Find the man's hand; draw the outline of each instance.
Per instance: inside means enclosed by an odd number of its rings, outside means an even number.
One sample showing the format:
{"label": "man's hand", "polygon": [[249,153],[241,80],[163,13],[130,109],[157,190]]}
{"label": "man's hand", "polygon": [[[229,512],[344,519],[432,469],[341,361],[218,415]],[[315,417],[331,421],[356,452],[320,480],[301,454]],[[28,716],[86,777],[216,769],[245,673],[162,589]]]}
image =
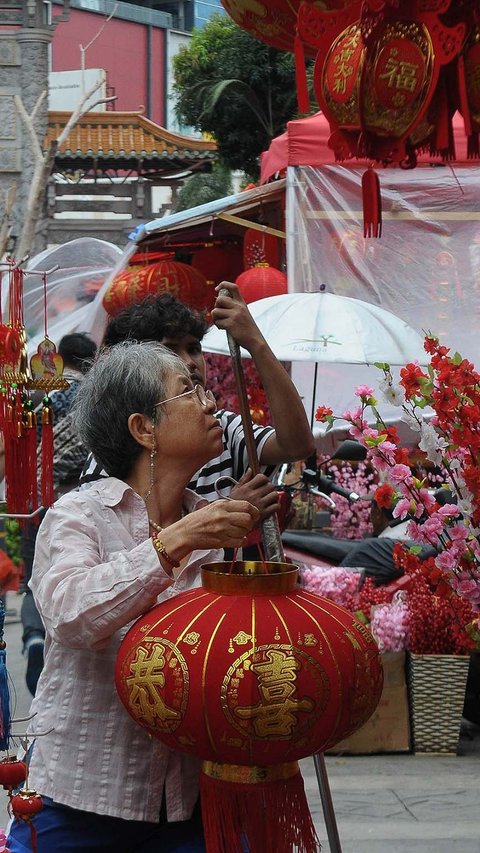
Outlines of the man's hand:
{"label": "man's hand", "polygon": [[224,290],[228,290],[228,295],[224,294],[218,295],[212,313],[212,317],[217,327],[231,333],[237,343],[251,352],[251,348],[264,340],[263,336],[257,326],[236,284],[224,280],[215,288],[218,293]]}
{"label": "man's hand", "polygon": [[248,469],[239,481],[237,485],[232,488],[230,495],[231,499],[247,501],[255,507],[256,507],[260,514],[260,520],[272,515],[280,509],[280,502],[278,492],[267,477],[263,474],[252,475],[252,470]]}

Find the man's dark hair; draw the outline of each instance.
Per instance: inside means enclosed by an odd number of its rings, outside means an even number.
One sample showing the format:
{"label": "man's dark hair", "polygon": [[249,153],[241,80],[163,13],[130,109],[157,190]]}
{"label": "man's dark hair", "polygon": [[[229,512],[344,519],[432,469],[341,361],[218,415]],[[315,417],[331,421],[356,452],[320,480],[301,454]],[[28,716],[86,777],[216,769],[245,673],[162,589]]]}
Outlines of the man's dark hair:
{"label": "man's dark hair", "polygon": [[166,337],[179,338],[189,334],[201,341],[207,330],[208,325],[204,316],[194,311],[168,293],[163,293],[158,296],[148,297],[140,302],[132,305],[122,311],[109,321],[104,338],[104,346],[109,347],[126,340],[139,341],[155,341],[160,342]]}
{"label": "man's dark hair", "polygon": [[63,336],[59,343],[58,350],[63,359],[65,366],[69,366],[84,373],[87,372],[96,354],[97,347],[94,341],[85,333],[73,333]]}

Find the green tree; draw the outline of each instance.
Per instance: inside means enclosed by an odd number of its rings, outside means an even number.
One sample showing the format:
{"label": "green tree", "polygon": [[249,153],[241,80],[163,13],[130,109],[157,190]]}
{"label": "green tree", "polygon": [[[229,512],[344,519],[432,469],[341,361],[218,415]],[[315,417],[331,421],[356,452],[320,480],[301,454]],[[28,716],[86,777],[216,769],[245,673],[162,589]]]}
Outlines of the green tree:
{"label": "green tree", "polygon": [[232,169],[241,169],[256,179],[259,173],[259,155],[269,145],[273,137],[283,132],[287,121],[296,116],[295,60],[291,54],[268,47],[248,34],[228,18],[216,14],[203,29],[194,30],[189,45],[181,49],[173,61],[175,78],[174,89],[177,99],[177,115],[184,122],[202,132],[212,134],[217,139],[221,160]]}
{"label": "green tree", "polygon": [[187,179],[179,192],[175,206],[175,212],[181,211],[225,197],[232,193],[232,186],[231,173],[227,166],[218,163],[214,165],[211,173],[199,173],[194,175]]}

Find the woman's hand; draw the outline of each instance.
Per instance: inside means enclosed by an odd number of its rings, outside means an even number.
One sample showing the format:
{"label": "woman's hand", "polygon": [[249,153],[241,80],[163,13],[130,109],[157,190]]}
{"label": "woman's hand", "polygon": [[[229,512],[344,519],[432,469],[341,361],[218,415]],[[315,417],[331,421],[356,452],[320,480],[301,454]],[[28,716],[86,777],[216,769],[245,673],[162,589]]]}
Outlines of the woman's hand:
{"label": "woman's hand", "polygon": [[231,490],[230,495],[231,499],[247,501],[259,510],[261,520],[272,515],[274,512],[278,512],[280,508],[280,502],[278,492],[269,479],[263,474],[252,475],[252,470],[248,469],[238,482]]}
{"label": "woman's hand", "polygon": [[219,499],[199,509],[192,512],[179,521],[163,530],[160,537],[169,555],[176,560],[180,560],[194,550],[204,550],[224,548],[236,548],[241,547],[246,536],[260,519],[260,513],[256,507],[244,500]]}

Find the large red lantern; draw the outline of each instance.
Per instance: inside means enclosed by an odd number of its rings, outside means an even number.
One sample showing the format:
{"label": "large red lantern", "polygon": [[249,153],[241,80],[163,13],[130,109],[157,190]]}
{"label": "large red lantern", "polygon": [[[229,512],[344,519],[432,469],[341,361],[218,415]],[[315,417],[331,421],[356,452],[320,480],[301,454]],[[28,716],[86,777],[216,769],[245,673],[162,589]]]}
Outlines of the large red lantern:
{"label": "large red lantern", "polygon": [[[121,644],[116,665],[116,684],[121,700],[135,721],[170,747],[198,756],[204,761],[201,777],[202,806],[208,853],[229,853],[240,848],[238,835],[245,835],[250,853],[290,853],[300,837],[307,853],[318,850],[297,764],[298,759],[326,750],[362,725],[374,711],[381,695],[383,676],[377,647],[370,632],[346,609],[297,587],[297,569],[287,563],[219,563],[202,567],[202,588],[187,591],[152,608],[132,626]],[[230,827],[226,839],[219,825]],[[268,842],[265,846],[265,828],[268,824]]]}
{"label": "large red lantern", "polygon": [[214,286],[223,280],[234,281],[237,276],[242,270],[242,254],[240,246],[236,244],[225,246],[217,246],[213,244],[206,243],[205,246],[195,251],[192,257],[192,266],[203,274],[209,286]]}
{"label": "large red lantern", "polygon": [[278,237],[263,230],[260,231],[256,229],[251,228],[246,230],[243,243],[243,265],[245,269],[249,269],[261,263],[266,263],[273,267],[277,267],[280,262],[280,246]]}
{"label": "large red lantern", "polygon": [[103,299],[103,304],[107,313],[113,316],[133,304],[141,301],[148,296],[169,293],[192,308],[199,310],[211,310],[214,304],[215,294],[214,288],[208,285],[204,275],[192,266],[166,258],[155,264],[128,269],[123,271],[115,276]]}
{"label": "large red lantern", "polygon": [[271,266],[267,263],[260,263],[255,266],[242,272],[236,280],[239,289],[244,299],[247,304],[254,301],[271,296],[284,294],[288,292],[288,286],[287,275],[283,272]]}

